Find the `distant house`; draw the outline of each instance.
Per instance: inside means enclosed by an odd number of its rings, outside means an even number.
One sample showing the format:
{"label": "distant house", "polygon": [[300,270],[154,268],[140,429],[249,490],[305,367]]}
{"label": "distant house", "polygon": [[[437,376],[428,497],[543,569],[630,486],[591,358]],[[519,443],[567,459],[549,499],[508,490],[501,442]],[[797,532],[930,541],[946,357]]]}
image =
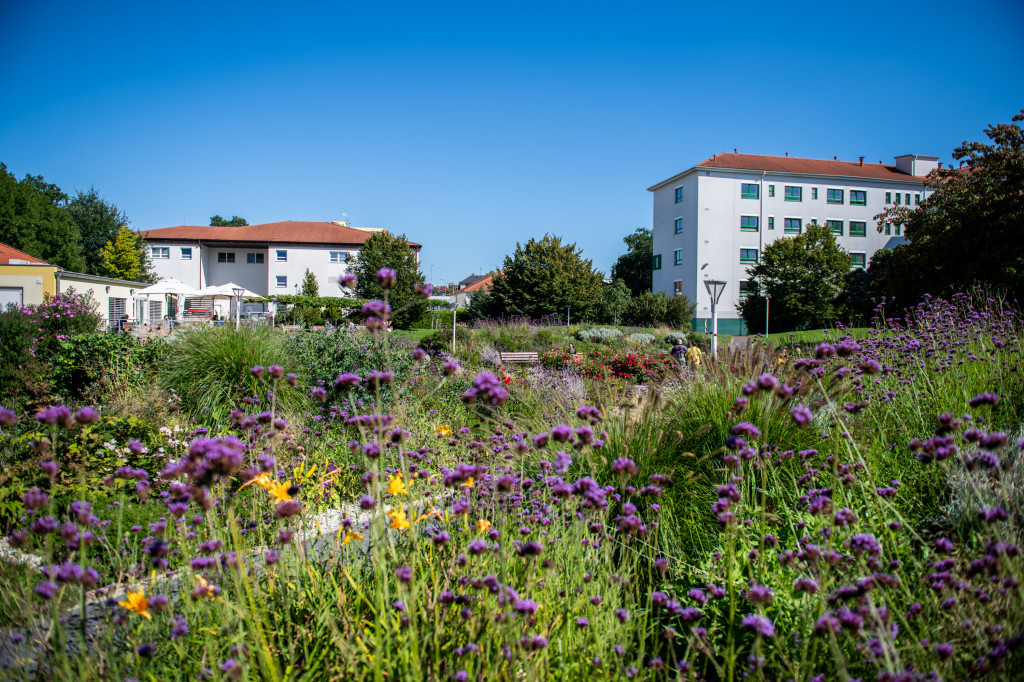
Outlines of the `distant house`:
{"label": "distant house", "polygon": [[[339,295],[338,278],[352,269],[366,240],[381,228],[350,227],[345,221],[325,222],[285,221],[237,227],[202,226],[178,226],[141,231],[149,247],[151,260],[158,279],[174,278],[198,289],[233,282],[261,295],[298,294],[307,268],[316,276],[321,295]],[[409,242],[418,259],[421,244]]]}
{"label": "distant house", "polygon": [[490,276],[486,275],[477,275],[474,273],[469,276],[461,281],[457,285],[457,289],[463,289],[474,284]]}
{"label": "distant house", "polygon": [[489,291],[493,283],[494,273],[482,276],[473,276],[462,281],[464,282],[470,279],[474,280],[469,284],[464,287],[460,282],[460,288],[454,292],[455,301],[457,307],[462,308],[468,306],[471,298],[476,292],[485,291]]}
{"label": "distant house", "polygon": [[159,320],[165,312],[161,310],[162,302],[147,302],[143,296],[136,297],[136,292],[148,286],[144,283],[73,272],[63,270],[57,266],[0,243],[0,310],[11,304],[21,306],[42,304],[47,297],[73,290],[79,294],[91,293],[100,315],[107,320],[116,320],[127,314],[132,320],[154,319]]}

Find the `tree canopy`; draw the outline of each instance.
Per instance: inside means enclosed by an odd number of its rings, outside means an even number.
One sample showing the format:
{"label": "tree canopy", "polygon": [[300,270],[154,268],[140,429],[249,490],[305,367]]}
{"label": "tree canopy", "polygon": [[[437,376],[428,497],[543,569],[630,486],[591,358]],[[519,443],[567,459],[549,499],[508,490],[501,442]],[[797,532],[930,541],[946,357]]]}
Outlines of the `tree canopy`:
{"label": "tree canopy", "polygon": [[770,299],[770,333],[826,327],[840,318],[841,310],[836,301],[844,285],[844,279],[851,266],[850,256],[837,243],[829,226],[813,224],[807,225],[804,233],[793,237],[778,239],[764,247],[759,263],[748,269],[749,280],[755,285],[755,292],[742,299],[738,308],[748,327],[759,332],[765,328],[765,292]]}
{"label": "tree canopy", "polygon": [[152,282],[154,278],[144,239],[139,235],[126,227],[121,227],[112,240],[107,242],[100,250],[99,254],[100,262],[99,272],[95,273],[103,276],[127,280],[145,282]]}
{"label": "tree canopy", "polygon": [[230,220],[226,219],[219,215],[213,215],[210,220],[210,226],[224,226],[237,227],[248,226],[248,222],[243,218],[242,218],[234,214]]}
{"label": "tree canopy", "polygon": [[965,142],[953,151],[953,159],[965,162],[962,168],[939,169],[928,174],[928,183],[935,192],[912,210],[906,206],[892,207],[876,217],[880,231],[886,223],[903,224],[909,243],[895,249],[890,295],[898,295],[903,305],[913,305],[924,292],[939,295],[962,290],[976,284],[987,284],[1018,297],[1024,296],[1024,251],[1021,227],[1024,222],[1024,132],[1019,124],[1024,118],[1023,110],[1008,124],[990,125],[984,132],[991,142]]}
{"label": "tree canopy", "polygon": [[383,300],[386,290],[377,282],[376,273],[383,268],[390,268],[396,272],[396,286],[388,292],[388,301],[394,312],[391,320],[396,328],[406,329],[426,312],[426,303],[414,290],[415,286],[423,282],[416,256],[404,235],[394,236],[385,231],[373,233],[365,242],[359,254],[354,270],[357,277],[356,291],[359,298]]}
{"label": "tree canopy", "polygon": [[593,270],[591,259],[583,259],[575,244],[563,244],[558,236],[545,235],[541,240],[531,239],[524,245],[517,243],[515,253],[505,257],[502,270],[495,274],[489,294],[490,316],[523,316],[538,318],[551,314],[564,315],[568,312],[572,319],[586,319],[598,302],[602,288],[602,273]]}
{"label": "tree canopy", "polygon": [[100,252],[108,242],[113,242],[121,229],[128,227],[129,221],[125,213],[119,210],[116,205],[107,202],[99,196],[95,188],[91,187],[88,192],[79,192],[67,203],[67,211],[78,227],[85,261],[85,272],[91,274],[104,275],[104,265]]}
{"label": "tree canopy", "polygon": [[625,283],[633,296],[638,296],[643,292],[652,290],[652,276],[653,238],[651,230],[641,227],[631,234],[623,238],[628,248],[627,253],[620,256],[612,267],[610,276],[613,280],[620,279]]}
{"label": "tree canopy", "polygon": [[0,163],[0,242],[71,271],[82,271],[85,266],[78,227],[65,208],[68,198],[58,186],[45,182],[42,176],[26,175],[20,182],[8,171],[5,164]]}

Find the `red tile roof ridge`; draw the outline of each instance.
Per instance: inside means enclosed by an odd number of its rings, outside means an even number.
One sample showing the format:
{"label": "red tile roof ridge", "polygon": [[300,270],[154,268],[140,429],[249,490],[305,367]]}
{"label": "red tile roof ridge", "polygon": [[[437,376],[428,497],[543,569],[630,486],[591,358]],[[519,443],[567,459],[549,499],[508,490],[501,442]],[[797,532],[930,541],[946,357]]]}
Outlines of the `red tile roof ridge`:
{"label": "red tile roof ridge", "polygon": [[831,175],[877,179],[889,179],[925,182],[924,177],[910,175],[899,170],[894,165],[863,163],[859,161],[849,161],[803,158],[799,157],[746,154],[723,152],[699,163],[694,167],[729,169],[756,170],[821,175]]}
{"label": "red tile roof ridge", "polygon": [[[50,265],[49,263],[36,257],[3,243],[0,243],[0,264],[11,264],[11,259],[25,261],[29,264],[40,265]],[[16,265],[25,263],[14,263]]]}
{"label": "red tile roof ridge", "polygon": [[[235,241],[241,242],[325,244],[362,244],[374,234],[374,232],[340,225],[327,221],[298,221],[290,220],[243,226],[208,226],[182,225],[139,231],[144,238],[166,240],[170,241],[181,240]],[[409,241],[410,246],[417,248],[423,245]]]}

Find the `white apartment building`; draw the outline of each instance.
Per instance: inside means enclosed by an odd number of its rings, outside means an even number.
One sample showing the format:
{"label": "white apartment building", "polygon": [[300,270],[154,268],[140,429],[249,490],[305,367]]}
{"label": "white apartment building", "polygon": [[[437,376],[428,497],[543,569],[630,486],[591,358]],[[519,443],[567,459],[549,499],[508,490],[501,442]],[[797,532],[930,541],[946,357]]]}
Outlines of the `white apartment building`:
{"label": "white apartment building", "polygon": [[[381,228],[352,228],[343,221],[327,222],[287,221],[238,227],[204,226],[179,226],[141,231],[150,249],[150,255],[157,279],[174,278],[198,289],[233,282],[261,295],[294,295],[299,293],[307,268],[315,275],[321,296],[342,296],[338,286],[339,277],[352,269],[365,241]],[[418,258],[421,244],[409,242]]]}
{"label": "white apartment building", "polygon": [[673,295],[685,294],[698,305],[693,330],[710,330],[710,299],[703,282],[707,280],[724,280],[728,283],[718,306],[718,332],[725,334],[747,334],[736,305],[752,289],[747,269],[757,263],[763,248],[775,239],[800,234],[809,223],[830,225],[841,247],[853,256],[853,267],[865,268],[874,252],[902,240],[901,225],[886,225],[880,231],[872,218],[891,205],[917,206],[932,191],[924,186],[925,174],[940,166],[938,157],[913,155],[896,156],[894,165],[853,162],[739,154],[734,152],[716,155],[683,172],[648,188],[653,194],[653,290]]}

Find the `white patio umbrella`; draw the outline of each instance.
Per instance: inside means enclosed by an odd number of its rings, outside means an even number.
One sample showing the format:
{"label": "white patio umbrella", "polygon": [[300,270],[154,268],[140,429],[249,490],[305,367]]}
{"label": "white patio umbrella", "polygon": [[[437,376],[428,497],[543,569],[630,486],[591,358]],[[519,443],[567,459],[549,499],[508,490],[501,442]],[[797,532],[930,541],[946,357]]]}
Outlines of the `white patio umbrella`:
{"label": "white patio umbrella", "polygon": [[220,285],[206,287],[198,291],[194,297],[197,298],[219,300],[232,300],[236,299],[235,289],[239,289],[243,292],[237,297],[246,300],[263,299],[264,297],[246,289],[232,282],[227,283]]}
{"label": "white patio umbrella", "polygon": [[138,291],[138,295],[146,295],[147,301],[147,312],[149,295],[177,296],[177,316],[180,317],[184,304],[184,298],[198,294],[198,290],[174,278],[167,278]]}

